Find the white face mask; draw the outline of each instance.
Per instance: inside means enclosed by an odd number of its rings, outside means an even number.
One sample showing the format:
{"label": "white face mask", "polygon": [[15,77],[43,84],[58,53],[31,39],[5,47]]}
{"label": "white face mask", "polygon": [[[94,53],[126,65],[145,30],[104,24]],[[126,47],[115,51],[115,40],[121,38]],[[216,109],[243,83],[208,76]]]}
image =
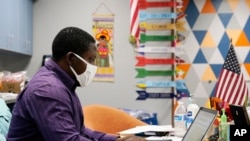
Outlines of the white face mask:
{"label": "white face mask", "polygon": [[87,86],[92,80],[94,77],[96,73],[97,67],[97,66],[91,64],[84,60],[83,58],[76,54],[73,54],[82,61],[87,64],[86,69],[83,73],[78,75],[72,67],[70,65],[70,68],[76,77],[81,87]]}

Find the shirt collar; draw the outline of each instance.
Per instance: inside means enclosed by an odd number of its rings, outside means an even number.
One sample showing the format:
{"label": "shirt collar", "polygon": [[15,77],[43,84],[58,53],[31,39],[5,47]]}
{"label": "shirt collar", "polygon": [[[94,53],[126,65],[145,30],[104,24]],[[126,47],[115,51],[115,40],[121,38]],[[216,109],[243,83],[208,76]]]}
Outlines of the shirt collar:
{"label": "shirt collar", "polygon": [[47,69],[52,71],[56,73],[59,79],[63,82],[65,86],[69,88],[69,89],[74,91],[76,89],[77,85],[76,81],[69,76],[69,74],[68,74],[56,63],[51,59],[47,60],[49,61],[46,61],[45,65],[44,65]]}

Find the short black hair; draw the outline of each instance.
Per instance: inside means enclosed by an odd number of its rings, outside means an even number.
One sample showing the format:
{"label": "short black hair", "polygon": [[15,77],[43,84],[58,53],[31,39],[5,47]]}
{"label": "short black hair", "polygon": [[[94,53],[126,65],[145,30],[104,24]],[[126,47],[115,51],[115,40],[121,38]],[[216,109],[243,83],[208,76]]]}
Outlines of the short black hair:
{"label": "short black hair", "polygon": [[69,52],[73,52],[79,55],[83,54],[83,53],[88,51],[91,43],[96,43],[95,39],[90,34],[83,30],[79,28],[75,27],[67,27],[59,31],[59,32],[54,39],[52,45],[52,57],[57,61],[59,61],[65,55]]}

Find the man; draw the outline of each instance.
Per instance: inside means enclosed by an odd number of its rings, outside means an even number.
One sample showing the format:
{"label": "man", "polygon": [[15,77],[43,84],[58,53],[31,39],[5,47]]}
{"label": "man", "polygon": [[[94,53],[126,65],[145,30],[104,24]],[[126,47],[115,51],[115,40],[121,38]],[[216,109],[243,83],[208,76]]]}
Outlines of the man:
{"label": "man", "polygon": [[61,30],[56,36],[52,45],[52,59],[48,60],[32,78],[24,89],[19,95],[13,110],[12,118],[9,131],[7,138],[8,141],[120,141],[131,140],[138,141],[136,140],[146,141],[142,138],[133,136],[122,138],[100,132],[90,130],[84,126],[82,107],[79,99],[75,91],[76,87],[80,86],[83,87],[88,85],[92,80],[96,72],[97,67],[93,65],[95,61],[97,53],[95,39],[88,33],[76,27],[68,27]]}

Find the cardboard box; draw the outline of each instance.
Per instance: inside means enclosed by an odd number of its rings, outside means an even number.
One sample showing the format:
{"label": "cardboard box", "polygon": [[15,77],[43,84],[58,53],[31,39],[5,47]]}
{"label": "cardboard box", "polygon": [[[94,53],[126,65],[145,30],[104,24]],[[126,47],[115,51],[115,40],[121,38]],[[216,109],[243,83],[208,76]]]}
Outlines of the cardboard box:
{"label": "cardboard box", "polygon": [[1,83],[1,87],[0,91],[2,92],[15,93],[20,93],[21,91],[22,82],[16,82],[6,81],[2,81]]}

